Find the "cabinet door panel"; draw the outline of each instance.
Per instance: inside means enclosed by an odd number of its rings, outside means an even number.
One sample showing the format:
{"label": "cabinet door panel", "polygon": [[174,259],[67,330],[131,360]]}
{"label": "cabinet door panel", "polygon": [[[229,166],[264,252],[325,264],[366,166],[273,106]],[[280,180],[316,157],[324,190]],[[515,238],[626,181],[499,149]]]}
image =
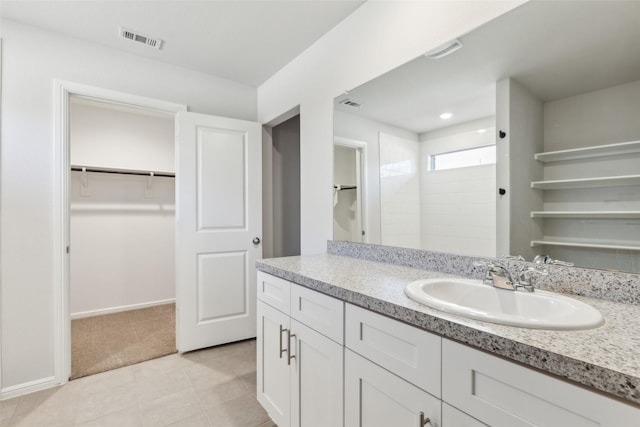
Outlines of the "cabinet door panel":
{"label": "cabinet door panel", "polygon": [[440,400],[347,349],[345,353],[345,425],[351,427],[414,427],[419,426],[421,412],[430,419],[432,426],[441,426],[441,407]]}
{"label": "cabinet door panel", "polygon": [[430,333],[350,304],[346,304],[346,320],[345,335],[346,347],[387,369],[435,396],[440,396],[441,388],[441,338]]}
{"label": "cabinet door panel", "polygon": [[276,424],[280,427],[288,427],[290,423],[290,367],[287,363],[285,353],[281,356],[280,347],[282,335],[282,348],[286,347],[286,333],[281,333],[281,327],[288,330],[290,321],[288,316],[259,300],[257,306],[257,399],[265,409]]}
{"label": "cabinet door panel", "polygon": [[295,357],[292,361],[292,380],[291,387],[292,393],[291,426],[296,427],[341,427],[343,423],[343,347],[315,331],[292,319],[291,326],[296,338],[291,340]]}
{"label": "cabinet door panel", "polygon": [[451,406],[443,402],[442,407],[442,427],[487,427],[487,425],[475,419]]}
{"label": "cabinet door panel", "polygon": [[640,410],[633,407],[560,380],[488,354],[448,340],[443,340],[443,400],[460,409],[483,422],[495,427],[506,426],[510,427],[529,426],[561,427],[572,426],[588,427],[593,426],[628,427],[637,426],[640,419]]}

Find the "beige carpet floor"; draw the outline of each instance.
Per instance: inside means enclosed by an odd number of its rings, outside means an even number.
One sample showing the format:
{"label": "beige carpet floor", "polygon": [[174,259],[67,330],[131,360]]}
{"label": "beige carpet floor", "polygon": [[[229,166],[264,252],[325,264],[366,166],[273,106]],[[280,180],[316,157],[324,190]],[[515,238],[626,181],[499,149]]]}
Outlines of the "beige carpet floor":
{"label": "beige carpet floor", "polygon": [[72,356],[71,379],[74,379],[106,371],[171,354],[176,352],[175,323],[175,304],[167,304],[148,308],[79,319],[72,320],[71,325]]}

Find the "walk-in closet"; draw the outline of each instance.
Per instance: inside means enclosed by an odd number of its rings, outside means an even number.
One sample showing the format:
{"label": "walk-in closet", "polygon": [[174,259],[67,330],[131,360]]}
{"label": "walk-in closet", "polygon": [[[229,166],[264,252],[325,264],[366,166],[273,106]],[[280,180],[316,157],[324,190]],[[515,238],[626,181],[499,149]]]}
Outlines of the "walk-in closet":
{"label": "walk-in closet", "polygon": [[69,277],[70,295],[72,379],[135,363],[175,352],[175,127],[173,115],[80,97],[73,95],[70,99],[70,162],[71,166],[69,196],[70,254]]}

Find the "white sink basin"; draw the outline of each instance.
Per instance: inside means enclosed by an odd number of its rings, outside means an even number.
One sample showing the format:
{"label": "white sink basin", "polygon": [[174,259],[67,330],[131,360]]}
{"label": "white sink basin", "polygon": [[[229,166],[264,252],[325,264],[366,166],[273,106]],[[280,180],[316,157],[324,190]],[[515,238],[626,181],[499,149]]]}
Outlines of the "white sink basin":
{"label": "white sink basin", "polygon": [[513,326],[542,329],[573,330],[596,328],[604,323],[604,318],[598,310],[587,304],[572,298],[558,294],[535,289],[533,293],[498,289],[474,279],[439,278],[414,281],[405,288],[406,295],[417,302],[442,311],[479,320]]}

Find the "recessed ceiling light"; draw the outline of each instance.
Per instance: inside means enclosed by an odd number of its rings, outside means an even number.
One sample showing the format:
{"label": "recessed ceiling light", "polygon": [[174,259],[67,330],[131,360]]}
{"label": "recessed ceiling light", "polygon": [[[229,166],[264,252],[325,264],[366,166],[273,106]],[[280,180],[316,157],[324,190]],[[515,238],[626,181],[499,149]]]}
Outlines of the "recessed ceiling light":
{"label": "recessed ceiling light", "polygon": [[447,113],[441,113],[439,117],[444,120],[450,119],[453,115],[454,114],[450,113],[446,112]]}
{"label": "recessed ceiling light", "polygon": [[479,133],[484,133],[488,130],[486,129],[480,129],[476,131]]}

